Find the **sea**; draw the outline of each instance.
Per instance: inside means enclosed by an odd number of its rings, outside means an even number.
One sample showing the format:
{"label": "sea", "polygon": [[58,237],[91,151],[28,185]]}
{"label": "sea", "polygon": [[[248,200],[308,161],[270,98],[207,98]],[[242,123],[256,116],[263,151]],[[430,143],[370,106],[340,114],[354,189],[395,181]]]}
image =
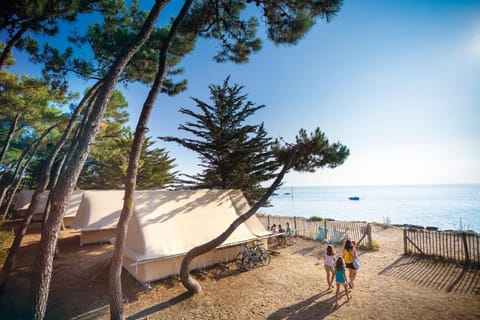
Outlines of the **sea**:
{"label": "sea", "polygon": [[[345,221],[361,221],[387,223],[399,225],[414,225],[426,227],[436,227],[440,230],[472,230],[480,233],[480,184],[456,184],[454,185],[413,185],[391,186],[315,186],[301,187],[282,186],[270,199],[271,207],[260,208],[257,212],[271,215],[292,216],[309,218],[315,216]],[[351,200],[350,197],[358,197],[358,200]]]}

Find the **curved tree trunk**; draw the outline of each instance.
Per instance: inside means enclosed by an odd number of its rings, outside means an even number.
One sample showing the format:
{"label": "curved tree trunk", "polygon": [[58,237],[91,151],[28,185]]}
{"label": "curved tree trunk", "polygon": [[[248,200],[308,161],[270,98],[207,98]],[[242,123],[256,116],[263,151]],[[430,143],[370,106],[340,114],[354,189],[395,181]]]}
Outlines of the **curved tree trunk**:
{"label": "curved tree trunk", "polygon": [[[49,156],[43,169],[38,186],[34,193],[29,207],[21,225],[16,231],[15,238],[9,251],[8,255],[0,272],[0,299],[2,298],[7,281],[11,270],[15,262],[15,258],[23,238],[27,231],[33,217],[34,211],[38,204],[40,199],[40,195],[46,190],[49,183],[53,165],[58,154],[65,144],[73,129],[74,125],[86,103],[98,89],[100,83],[98,83],[93,87],[92,87],[79,104],[71,118],[62,136]],[[44,222],[48,210],[45,210]]]}
{"label": "curved tree trunk", "polygon": [[31,319],[43,319],[45,315],[47,304],[53,265],[53,258],[60,228],[68,199],[73,191],[91,146],[95,139],[95,135],[98,130],[99,124],[103,116],[110,98],[121,74],[132,57],[149,38],[162,9],[168,1],[157,0],[141,30],[134,41],[120,52],[118,57],[104,78],[104,83],[99,90],[98,95],[91,113],[88,118],[86,129],[80,137],[78,143],[61,172],[58,183],[52,192],[51,210],[42,233],[39,249],[33,271],[29,299],[29,305],[27,317]]}
{"label": "curved tree trunk", "polygon": [[198,256],[214,249],[225,241],[240,225],[251,217],[269,198],[280,184],[284,177],[291,167],[291,165],[295,154],[293,151],[288,160],[272,184],[267,190],[266,192],[250,210],[236,219],[232,223],[224,232],[214,239],[206,243],[192,249],[187,253],[182,262],[180,272],[180,277],[183,284],[191,294],[198,294],[201,290],[201,285],[194,279],[190,276],[190,265],[193,259]]}
{"label": "curved tree trunk", "polygon": [[[57,184],[58,180],[58,178],[63,167],[64,166],[67,155],[66,153],[61,159],[56,170],[53,173],[50,185],[50,190],[53,190]],[[42,229],[43,229],[49,216],[52,198],[52,192],[50,192],[46,203],[44,215],[42,221]]]}
{"label": "curved tree trunk", "polygon": [[34,152],[33,152],[22,167],[18,176],[11,187],[11,193],[5,207],[3,217],[5,219],[8,213],[13,202],[14,196],[18,190],[19,187],[23,179],[24,174],[26,170],[35,156],[36,150],[38,148],[35,148]]}
{"label": "curved tree trunk", "polygon": [[117,236],[114,251],[110,268],[109,281],[110,309],[110,315],[111,319],[124,319],[124,314],[121,283],[121,276],[123,256],[123,250],[128,229],[128,224],[133,212],[137,174],[139,161],[142,151],[142,147],[149,118],[155,102],[163,84],[167,61],[167,54],[170,46],[178,30],[180,23],[186,15],[193,0],[187,0],[184,4],[180,12],[174,21],[165,42],[160,50],[158,70],[153,85],[143,106],[141,114],[138,121],[134,136],[125,183],[125,190],[124,203],[117,227]]}
{"label": "curved tree trunk", "polygon": [[7,59],[11,52],[13,48],[18,42],[21,37],[27,30],[29,26],[27,23],[24,23],[18,31],[7,43],[3,51],[0,56],[0,70],[2,69],[5,64]]}
{"label": "curved tree trunk", "polygon": [[[75,123],[86,106],[94,100],[99,89],[102,84],[102,81],[98,81],[92,88],[90,88],[75,110],[61,138],[57,143],[54,149],[50,155],[43,171],[41,180],[37,189],[32,197],[32,203],[35,196],[39,197],[43,191],[47,189],[50,183],[51,190],[55,187],[57,183],[59,175],[65,163],[68,152],[62,158],[56,170],[51,174],[53,165],[60,151],[67,142],[74,128]],[[42,220],[42,228],[44,226],[50,211],[51,194],[49,194],[46,205],[43,219]]]}
{"label": "curved tree trunk", "polygon": [[[33,149],[34,145],[34,143],[32,143],[29,147],[28,149],[23,150],[21,154],[16,163],[15,170],[13,174],[13,178],[12,182],[11,182],[5,186],[0,199],[0,203],[3,203],[5,195],[6,195],[8,190],[14,185],[17,178],[18,174],[22,167],[22,162],[25,158],[28,153],[29,152]],[[5,220],[8,213],[9,212],[5,210],[3,214],[3,220]],[[12,192],[11,197],[15,196]]]}
{"label": "curved tree trunk", "polygon": [[57,128],[57,124],[56,124],[45,130],[39,138],[33,143],[29,149],[29,153],[31,150],[31,154],[30,157],[23,166],[14,184],[13,190],[12,191],[11,196],[5,208],[4,216],[4,220],[8,212],[13,201],[14,196],[23,178],[24,173],[33,159],[44,137],[48,135],[56,126]]}
{"label": "curved tree trunk", "polygon": [[0,165],[3,164],[4,159],[10,145],[12,139],[17,127],[17,125],[22,114],[20,113],[19,113],[15,116],[14,120],[11,125],[10,128],[9,132],[7,136],[7,141],[6,139],[4,146],[3,144],[2,150],[0,154]]}

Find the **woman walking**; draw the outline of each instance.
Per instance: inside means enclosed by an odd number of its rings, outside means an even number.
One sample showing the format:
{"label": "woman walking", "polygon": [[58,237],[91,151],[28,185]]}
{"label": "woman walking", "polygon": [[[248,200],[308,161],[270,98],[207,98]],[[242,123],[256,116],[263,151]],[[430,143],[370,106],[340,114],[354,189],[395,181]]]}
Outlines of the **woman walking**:
{"label": "woman walking", "polygon": [[335,253],[332,246],[328,245],[326,251],[324,255],[324,266],[326,274],[327,280],[328,289],[329,289],[333,288],[333,284],[335,275]]}
{"label": "woman walking", "polygon": [[353,261],[357,256],[357,252],[355,247],[350,239],[348,239],[345,243],[344,249],[343,252],[343,258],[345,263],[348,270],[349,283],[348,284],[352,290],[354,287],[354,282],[356,275],[357,270],[356,269],[353,263]]}

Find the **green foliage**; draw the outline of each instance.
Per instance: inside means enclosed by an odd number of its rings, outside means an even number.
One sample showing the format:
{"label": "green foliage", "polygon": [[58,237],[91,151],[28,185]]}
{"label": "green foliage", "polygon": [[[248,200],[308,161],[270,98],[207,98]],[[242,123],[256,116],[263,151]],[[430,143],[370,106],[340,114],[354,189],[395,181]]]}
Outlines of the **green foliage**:
{"label": "green foliage", "polygon": [[[21,152],[27,148],[44,130],[55,124],[63,124],[67,119],[60,110],[59,105],[65,103],[66,99],[63,91],[53,87],[51,83],[41,79],[15,75],[4,71],[0,71],[0,105],[9,106],[5,108],[0,108],[0,145],[5,146],[7,148],[2,163],[0,163],[0,168],[4,168],[17,160]],[[44,143],[39,150],[39,153],[60,135],[61,128],[56,128],[44,139]],[[16,119],[18,119],[18,124],[14,125]],[[7,146],[6,143],[10,140],[12,141]],[[37,161],[34,158],[32,165]]]}
{"label": "green foliage", "polygon": [[154,142],[147,137],[145,140],[143,148],[137,177],[137,188],[142,190],[163,188],[173,183],[177,172],[171,172],[177,166],[173,164],[175,160],[170,158],[168,153],[165,149],[153,148]]}
{"label": "green foliage", "polygon": [[7,257],[9,248],[14,237],[14,232],[10,230],[1,230],[3,223],[4,222],[0,222],[0,263],[3,263]]}
{"label": "green foliage", "polygon": [[274,145],[274,151],[279,160],[283,164],[287,164],[291,162],[292,169],[299,172],[315,172],[316,169],[325,167],[330,168],[334,168],[344,163],[349,154],[349,149],[338,142],[330,143],[323,132],[318,127],[316,130],[308,135],[305,129],[301,129],[296,137],[296,144],[285,144],[277,139]]}
{"label": "green foliage", "polygon": [[252,125],[244,122],[264,105],[256,106],[251,101],[247,101],[247,95],[242,93],[244,87],[237,85],[230,86],[228,77],[221,86],[209,85],[212,106],[192,97],[201,112],[197,112],[183,108],[179,111],[193,118],[196,122],[190,122],[180,125],[179,129],[192,134],[193,138],[162,137],[163,140],[177,143],[197,153],[204,169],[200,174],[188,177],[193,180],[184,182],[203,188],[240,189],[245,193],[248,200],[252,202],[260,198],[264,191],[260,184],[275,177],[275,173],[279,165],[274,158],[270,148],[273,141],[269,138],[262,124]]}
{"label": "green foliage", "polygon": [[[231,61],[237,63],[248,62],[249,56],[261,49],[262,42],[256,35],[259,24],[258,16],[247,17],[250,12],[261,12],[261,20],[266,25],[268,37],[276,44],[296,44],[319,19],[330,20],[341,7],[341,0],[314,1],[310,0],[281,1],[275,0],[262,0],[248,1],[201,1],[195,2],[180,30],[182,34],[193,33],[205,38],[218,40],[220,44],[219,49],[214,58],[217,62]],[[257,8],[248,8],[248,4]]]}
{"label": "green foliage", "polygon": [[317,19],[322,19],[329,21],[340,9],[342,2],[341,0],[312,1],[308,0],[283,1],[268,0],[264,1],[254,1],[261,5],[263,10],[263,15],[267,21],[269,38],[276,43],[296,44],[315,23]]}
{"label": "green foliage", "polygon": [[312,216],[307,220],[310,221],[323,221],[324,219],[323,217],[317,216]]}
{"label": "green foliage", "polygon": [[[101,79],[114,62],[125,46],[134,40],[142,27],[148,15],[148,11],[140,11],[137,1],[133,1],[128,11],[123,2],[118,2],[111,6],[103,6],[104,19],[100,22],[96,22],[89,25],[87,33],[83,35],[75,34],[68,38],[75,46],[84,49],[86,45],[90,46],[93,57],[79,57],[70,46],[62,52],[46,43],[42,51],[33,51],[34,61],[44,63],[44,74],[53,79],[61,80],[67,72],[74,72],[85,78]],[[133,57],[124,71],[120,79],[125,85],[129,82],[136,81],[146,84],[153,84],[159,65],[159,52],[166,39],[171,26],[167,26],[153,30],[148,40]],[[177,33],[170,47],[167,58],[167,71],[161,91],[170,95],[174,95],[186,89],[186,79],[175,82],[174,77],[184,72],[182,68],[175,68],[182,58],[194,49],[196,38],[193,34],[183,34]]]}
{"label": "green foliage", "polygon": [[59,21],[75,21],[77,14],[90,12],[99,9],[98,4],[100,0],[67,1],[63,0],[35,1],[18,0],[16,1],[4,1],[0,2],[0,30],[5,30],[8,35],[6,41],[7,45],[1,48],[0,61],[0,70],[3,65],[11,65],[13,61],[8,61],[11,57],[11,51],[13,47],[22,50],[26,48],[29,52],[34,52],[38,47],[37,41],[27,34],[34,34],[38,36],[52,36],[58,33],[59,29],[58,25]]}
{"label": "green foliage", "polygon": [[367,247],[369,246],[364,242],[362,242],[359,246],[360,249],[367,250],[379,251],[380,250],[380,246],[378,242],[376,240],[372,240],[372,242],[371,247]]}
{"label": "green foliage", "polygon": [[[104,138],[101,143],[96,143],[85,164],[78,182],[78,187],[82,189],[120,189],[124,188],[124,182],[129,160],[128,156],[131,149],[131,145],[133,141],[131,134],[122,129],[115,138],[108,141]],[[172,172],[175,166],[174,159],[171,159],[166,151],[160,148],[153,148],[154,143],[148,136],[144,143],[140,160],[137,178],[137,189],[154,189],[163,188],[173,182],[175,177],[176,172]]]}

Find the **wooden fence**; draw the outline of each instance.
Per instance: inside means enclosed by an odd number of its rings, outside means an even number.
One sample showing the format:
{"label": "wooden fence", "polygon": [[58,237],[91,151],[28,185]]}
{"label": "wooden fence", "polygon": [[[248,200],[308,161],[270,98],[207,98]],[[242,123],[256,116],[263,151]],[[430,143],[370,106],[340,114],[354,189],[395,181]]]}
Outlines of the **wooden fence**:
{"label": "wooden fence", "polygon": [[405,254],[417,254],[426,256],[437,257],[449,261],[453,261],[461,263],[480,266],[480,235],[474,232],[452,231],[433,231],[410,228],[404,228],[404,250]]}
{"label": "wooden fence", "polygon": [[[315,239],[319,234],[319,228],[327,228],[330,230],[335,230],[343,232],[345,234],[345,238],[349,238],[356,241],[357,245],[362,244],[371,249],[372,243],[371,230],[370,225],[365,222],[351,222],[326,220],[320,221],[311,221],[303,217],[280,216],[272,215],[256,214],[258,218],[265,227],[270,226],[273,224],[280,225],[285,228],[287,221],[295,229],[298,236],[311,239]],[[331,232],[327,234],[326,241],[331,240],[335,233]]]}

